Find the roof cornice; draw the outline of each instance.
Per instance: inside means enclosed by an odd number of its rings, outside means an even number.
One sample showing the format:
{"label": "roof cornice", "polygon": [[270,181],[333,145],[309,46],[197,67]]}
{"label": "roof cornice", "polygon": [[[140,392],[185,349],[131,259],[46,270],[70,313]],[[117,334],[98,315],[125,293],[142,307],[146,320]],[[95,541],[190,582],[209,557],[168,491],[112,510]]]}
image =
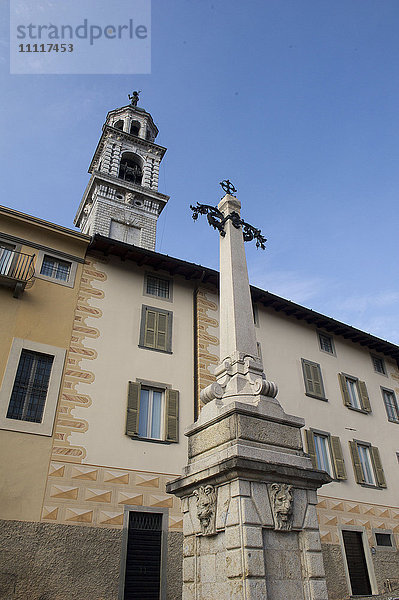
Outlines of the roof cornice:
{"label": "roof cornice", "polygon": [[[300,305],[254,286],[251,286],[251,293],[254,302],[258,302],[264,306],[289,317],[304,321],[309,324],[368,348],[372,351],[381,353],[394,359],[399,367],[399,347],[394,344]],[[145,265],[154,269],[167,271],[172,275],[179,275],[195,281],[213,286],[217,288],[219,284],[219,275],[218,271],[163,254],[148,250],[96,234],[89,245],[89,251],[95,251],[107,255],[119,256],[123,260],[130,260],[141,266]]]}

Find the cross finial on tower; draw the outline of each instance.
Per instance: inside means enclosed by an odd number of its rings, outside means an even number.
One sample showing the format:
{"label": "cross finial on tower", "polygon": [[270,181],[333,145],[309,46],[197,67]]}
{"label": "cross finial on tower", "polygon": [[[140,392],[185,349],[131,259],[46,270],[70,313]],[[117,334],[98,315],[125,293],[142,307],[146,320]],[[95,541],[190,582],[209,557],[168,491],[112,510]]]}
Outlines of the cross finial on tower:
{"label": "cross finial on tower", "polygon": [[131,105],[133,106],[137,106],[139,99],[139,95],[141,92],[141,90],[137,91],[133,91],[132,95],[129,94],[128,96],[131,101]]}

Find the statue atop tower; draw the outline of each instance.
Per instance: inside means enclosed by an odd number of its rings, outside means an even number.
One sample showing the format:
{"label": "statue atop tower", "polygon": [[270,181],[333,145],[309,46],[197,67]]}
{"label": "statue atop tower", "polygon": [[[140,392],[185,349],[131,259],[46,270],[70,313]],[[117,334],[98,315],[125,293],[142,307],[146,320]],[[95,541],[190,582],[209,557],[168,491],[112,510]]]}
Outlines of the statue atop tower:
{"label": "statue atop tower", "polygon": [[129,105],[110,111],[107,115],[100,139],[89,168],[91,177],[75,217],[75,223],[83,233],[91,235],[98,234],[155,251],[157,219],[170,197],[158,192],[159,165],[167,149],[155,143],[158,131],[150,113],[138,106],[140,91],[134,91],[128,98],[132,101]]}
{"label": "statue atop tower", "polygon": [[131,101],[131,105],[135,107],[137,106],[139,99],[139,95],[141,92],[141,90],[137,91],[133,91],[132,95],[129,94],[128,97]]}

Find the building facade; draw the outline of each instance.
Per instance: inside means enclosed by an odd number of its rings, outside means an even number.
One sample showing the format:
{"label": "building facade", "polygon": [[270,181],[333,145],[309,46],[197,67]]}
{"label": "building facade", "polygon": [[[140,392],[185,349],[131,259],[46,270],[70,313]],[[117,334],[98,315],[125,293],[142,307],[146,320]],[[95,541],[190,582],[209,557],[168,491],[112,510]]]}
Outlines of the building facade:
{"label": "building facade", "polygon": [[[165,492],[166,483],[180,474],[188,456],[184,429],[196,419],[201,409],[199,392],[214,380],[213,369],[219,361],[219,321],[218,272],[154,252],[157,219],[168,198],[157,191],[159,164],[166,150],[154,142],[158,131],[149,113],[133,105],[109,112],[90,170],[91,178],[75,219],[84,234],[73,234],[55,226],[49,255],[58,269],[74,257],[77,265],[73,287],[40,277],[41,263],[36,259],[34,286],[16,300],[8,287],[0,291],[7,295],[6,309],[12,316],[16,304],[28,299],[29,307],[22,330],[15,319],[4,317],[6,330],[1,396],[8,411],[16,374],[6,366],[6,360],[15,362],[12,337],[63,349],[65,357],[47,433],[41,436],[20,418],[24,431],[8,431],[12,418],[4,414],[0,434],[6,457],[5,510],[2,515],[8,553],[1,581],[17,590],[15,597],[76,599],[84,588],[86,599],[140,598],[150,578],[154,585],[151,597],[179,598],[181,593],[182,517],[178,500]],[[399,526],[398,441],[399,347],[264,291],[251,288],[258,345],[269,378],[280,386],[278,399],[286,412],[304,417],[303,440],[316,468],[326,470],[334,480],[319,491],[318,517],[330,600],[344,600],[352,595],[399,596]],[[26,466],[13,471],[10,449],[15,435],[15,454]],[[35,302],[33,293],[48,285],[43,303]],[[13,557],[22,555],[30,566],[25,572]],[[12,230],[4,242],[14,238],[23,239],[22,230]],[[66,319],[57,320],[57,307],[61,301]],[[49,385],[44,410],[51,405]],[[148,544],[153,561],[141,550]],[[21,222],[28,229],[33,226],[25,216]],[[29,252],[40,243],[21,247]],[[37,329],[27,327],[32,320]]]}

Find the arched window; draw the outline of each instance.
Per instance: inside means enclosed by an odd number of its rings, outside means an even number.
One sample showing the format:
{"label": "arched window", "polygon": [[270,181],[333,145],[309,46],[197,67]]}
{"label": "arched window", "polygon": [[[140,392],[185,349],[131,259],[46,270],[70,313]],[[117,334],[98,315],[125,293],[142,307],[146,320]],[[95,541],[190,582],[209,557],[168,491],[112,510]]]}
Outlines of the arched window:
{"label": "arched window", "polygon": [[142,177],[142,171],[140,158],[131,153],[124,153],[120,162],[119,177],[124,180],[129,181],[138,185],[141,185]]}
{"label": "arched window", "polygon": [[121,119],[116,122],[115,122],[114,126],[115,128],[123,131],[124,123],[125,122]]}
{"label": "arched window", "polygon": [[140,135],[139,134],[140,128],[140,123],[137,121],[132,121],[130,128],[130,133],[136,136]]}

